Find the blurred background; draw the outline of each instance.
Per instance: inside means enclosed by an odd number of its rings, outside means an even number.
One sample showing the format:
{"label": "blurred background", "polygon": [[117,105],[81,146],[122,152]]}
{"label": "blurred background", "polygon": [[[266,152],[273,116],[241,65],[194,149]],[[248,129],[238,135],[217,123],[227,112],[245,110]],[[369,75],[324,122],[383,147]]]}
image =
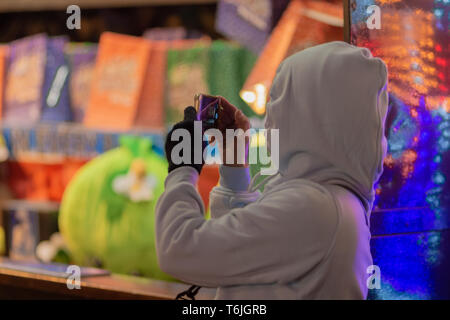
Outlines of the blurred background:
{"label": "blurred background", "polygon": [[[102,268],[114,273],[174,281],[159,270],[154,249],[153,209],[162,190],[167,168],[163,152],[165,134],[175,122],[180,121],[184,107],[192,104],[196,93],[222,95],[246,114],[255,128],[262,128],[268,92],[278,64],[286,57],[305,48],[326,42],[338,40],[369,48],[374,55],[384,59],[389,69],[390,108],[386,132],[389,142],[389,154],[385,162],[385,172],[376,187],[377,197],[371,222],[373,262],[381,269],[381,288],[369,290],[371,299],[425,299],[450,298],[449,255],[449,148],[450,144],[449,99],[449,2],[445,0],[170,0],[78,0],[1,0],[0,5],[0,206],[0,255],[16,261],[73,264]],[[202,172],[198,188],[207,209],[209,192],[218,182],[218,166],[208,165]],[[252,149],[265,145],[263,137],[255,135],[251,142]],[[259,164],[251,167],[252,175],[260,169]],[[374,28],[368,21],[381,23]]]}

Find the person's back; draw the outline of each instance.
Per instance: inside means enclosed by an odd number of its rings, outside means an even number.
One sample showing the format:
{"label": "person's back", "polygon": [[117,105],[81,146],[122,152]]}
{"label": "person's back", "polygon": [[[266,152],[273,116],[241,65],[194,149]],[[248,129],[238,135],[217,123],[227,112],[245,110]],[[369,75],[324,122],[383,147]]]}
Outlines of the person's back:
{"label": "person's back", "polygon": [[267,107],[265,128],[279,130],[279,142],[277,146],[271,145],[273,161],[276,146],[279,151],[279,170],[264,187],[262,194],[249,184],[249,168],[220,166],[220,184],[211,191],[211,220],[204,220],[204,209],[195,186],[199,173],[192,167],[181,167],[171,171],[166,181],[166,190],[158,201],[156,231],[158,256],[161,268],[173,276],[190,283],[218,288],[216,299],[364,299],[367,295],[367,267],[371,265],[369,221],[374,197],[373,185],[382,172],[382,164],[386,149],[384,123],[387,111],[387,69],[382,61],[372,57],[367,49],[357,48],[342,42],[334,42],[304,50],[290,57],[281,64],[273,82]]}
{"label": "person's back", "polygon": [[[266,248],[268,255],[283,254],[288,258],[280,258],[279,264],[275,270],[277,282],[258,285],[230,286],[219,288],[216,299],[365,299],[367,294],[366,281],[367,277],[366,270],[372,263],[369,244],[370,234],[366,221],[364,209],[359,199],[348,190],[336,185],[323,185],[302,179],[293,179],[283,183],[281,177],[267,185],[264,193],[257,201],[262,208],[265,201],[274,202],[272,198],[283,198],[282,203],[278,203],[270,210],[259,211],[260,220],[271,220],[270,224],[277,224],[286,238],[285,242],[279,238],[276,246],[272,249]],[[254,256],[256,260],[265,258],[260,256]],[[213,194],[213,202],[218,201]]]}
{"label": "person's back", "polygon": [[365,218],[365,212],[359,200],[348,190],[339,186],[327,186],[326,188],[329,190],[336,202],[337,209],[339,213],[339,224],[337,231],[333,249],[329,256],[327,268],[322,287],[320,291],[314,298],[317,299],[365,299],[367,296],[367,291],[368,267],[372,265],[372,258],[370,250],[370,231]]}

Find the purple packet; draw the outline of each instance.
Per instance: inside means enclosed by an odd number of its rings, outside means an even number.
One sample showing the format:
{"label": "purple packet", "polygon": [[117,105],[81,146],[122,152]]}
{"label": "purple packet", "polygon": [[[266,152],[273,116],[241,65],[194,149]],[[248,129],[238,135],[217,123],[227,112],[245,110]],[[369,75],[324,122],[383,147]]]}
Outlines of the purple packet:
{"label": "purple packet", "polygon": [[67,46],[66,52],[69,62],[71,75],[69,81],[69,88],[73,120],[76,122],[83,122],[84,114],[88,104],[92,78],[94,69],[97,52],[97,45],[91,44],[84,44],[72,43]]}
{"label": "purple packet", "polygon": [[228,37],[238,42],[252,51],[258,54],[262,50],[269,35],[287,5],[289,1],[287,0],[221,0],[218,4],[217,10],[216,29]]}
{"label": "purple packet", "polygon": [[10,57],[7,70],[3,115],[4,122],[8,124],[32,124],[38,122],[41,114],[42,93],[42,89],[45,76],[45,71],[47,44],[47,37],[43,34],[39,34],[14,41],[10,45]]}
{"label": "purple packet", "polygon": [[63,122],[70,121],[72,117],[70,108],[69,85],[69,66],[65,58],[64,52],[64,48],[68,40],[66,37],[55,37],[47,40],[47,58],[45,70],[45,76],[43,88],[41,119],[42,121],[59,122]]}

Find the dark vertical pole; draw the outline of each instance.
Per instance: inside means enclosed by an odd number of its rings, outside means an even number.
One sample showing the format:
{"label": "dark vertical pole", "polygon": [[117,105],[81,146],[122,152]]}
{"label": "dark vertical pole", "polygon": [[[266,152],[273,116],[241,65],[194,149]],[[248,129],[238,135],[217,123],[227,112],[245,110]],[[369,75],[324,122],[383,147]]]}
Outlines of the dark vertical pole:
{"label": "dark vertical pole", "polygon": [[344,20],[344,26],[343,30],[344,34],[344,41],[349,43],[351,42],[350,27],[351,23],[350,18],[351,20],[350,9],[350,1],[352,0],[343,0]]}

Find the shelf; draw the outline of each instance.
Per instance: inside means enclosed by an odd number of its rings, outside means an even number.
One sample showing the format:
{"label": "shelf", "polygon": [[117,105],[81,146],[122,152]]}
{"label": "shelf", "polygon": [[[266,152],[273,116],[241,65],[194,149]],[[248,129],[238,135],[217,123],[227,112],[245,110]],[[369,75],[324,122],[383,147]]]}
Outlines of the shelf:
{"label": "shelf", "polygon": [[[85,277],[81,279],[81,286],[82,290],[67,290],[66,279],[40,274],[35,274],[27,272],[7,269],[0,266],[0,299],[44,299],[130,299],[134,300],[149,299],[164,299],[173,300],[178,293],[187,289],[188,285],[182,283],[170,282],[145,278],[115,274],[108,276]],[[213,299],[215,292],[215,288],[203,288],[196,298],[199,300],[208,300]]]}
{"label": "shelf", "polygon": [[9,159],[16,159],[33,161],[37,158],[42,162],[60,162],[62,158],[69,157],[83,159],[89,159],[113,148],[119,146],[119,137],[122,135],[130,135],[145,138],[150,138],[153,146],[153,150],[160,154],[163,154],[165,129],[150,129],[136,128],[125,131],[116,131],[112,130],[87,128],[82,125],[73,123],[41,123],[30,125],[11,125],[0,123],[0,132],[3,136],[9,153]]}
{"label": "shelf", "polygon": [[35,211],[41,213],[50,213],[58,211],[60,206],[59,202],[49,201],[44,201],[22,200],[5,200],[1,205],[1,210],[19,210],[17,209],[30,210]]}
{"label": "shelf", "polygon": [[218,0],[75,0],[77,1],[69,0],[0,0],[0,12],[40,11],[49,10],[65,10],[69,5],[76,4],[82,9],[122,7],[145,6],[177,5],[191,5],[216,3]]}

